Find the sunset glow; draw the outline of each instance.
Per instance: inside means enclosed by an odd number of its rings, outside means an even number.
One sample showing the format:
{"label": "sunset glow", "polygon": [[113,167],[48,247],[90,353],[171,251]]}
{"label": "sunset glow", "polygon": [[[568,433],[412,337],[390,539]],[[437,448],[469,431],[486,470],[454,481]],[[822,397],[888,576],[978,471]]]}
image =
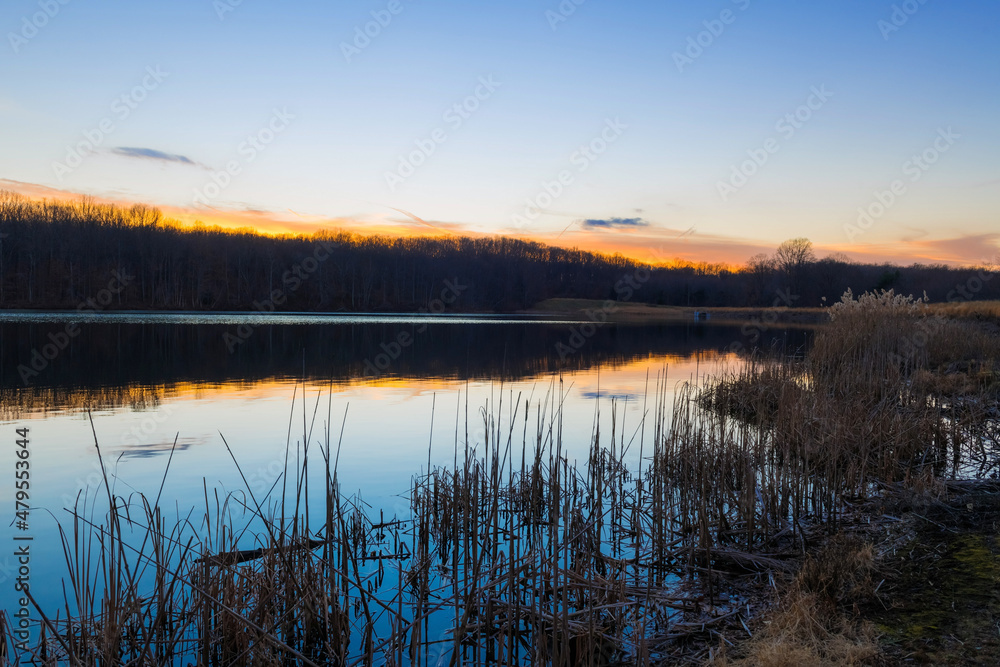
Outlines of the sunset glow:
{"label": "sunset glow", "polygon": [[989,30],[998,17],[995,5],[930,3],[767,4],[736,0],[711,5],[571,3],[572,9],[518,2],[493,7],[397,2],[395,14],[377,2],[333,8],[316,2],[289,8],[241,3],[178,2],[158,9],[115,1],[88,8],[67,3],[40,28],[34,26],[35,2],[8,3],[0,14],[8,39],[0,70],[6,85],[0,96],[0,186],[36,197],[80,197],[151,204],[182,223],[297,234],[326,229],[385,234],[506,235],[649,260],[739,263],[796,235],[811,238],[820,257],[837,252],[861,261],[975,264],[997,255],[996,210],[1000,199],[997,43]]}

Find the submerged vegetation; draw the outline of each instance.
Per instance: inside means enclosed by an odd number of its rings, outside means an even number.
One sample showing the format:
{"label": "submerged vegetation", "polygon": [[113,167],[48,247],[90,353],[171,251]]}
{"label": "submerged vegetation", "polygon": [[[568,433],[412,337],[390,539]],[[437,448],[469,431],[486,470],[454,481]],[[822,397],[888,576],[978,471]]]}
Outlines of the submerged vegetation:
{"label": "submerged vegetation", "polygon": [[[476,418],[457,404],[452,465],[415,476],[400,516],[375,515],[360,498],[342,495],[337,474],[339,446],[331,403],[301,401],[302,439],[287,446],[285,472],[263,498],[250,489],[224,496],[206,487],[201,509],[169,519],[156,498],[117,495],[109,482],[99,498],[81,498],[63,535],[67,572],[63,609],[46,609],[31,653],[37,663],[111,664],[508,665],[645,665],[710,660],[718,664],[860,664],[878,657],[877,626],[851,621],[838,610],[878,596],[873,546],[854,531],[856,509],[893,493],[921,494],[946,480],[995,477],[1000,465],[1000,339],[965,322],[928,320],[922,302],[885,292],[842,298],[805,359],[752,358],[718,377],[670,391],[666,370],[650,382],[640,423],[626,423],[619,407],[596,417],[587,460],[578,466],[566,453],[561,406],[566,387],[553,381],[541,397],[513,394],[502,386]],[[778,600],[750,593],[754,582],[768,591],[786,581]],[[758,620],[771,607],[767,626]]]}

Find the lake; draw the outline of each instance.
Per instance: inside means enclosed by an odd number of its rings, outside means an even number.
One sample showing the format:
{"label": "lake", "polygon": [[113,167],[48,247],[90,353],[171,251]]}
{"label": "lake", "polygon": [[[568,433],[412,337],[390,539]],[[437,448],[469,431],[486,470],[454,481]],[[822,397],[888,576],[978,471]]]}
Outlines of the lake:
{"label": "lake", "polygon": [[[5,470],[16,469],[18,429],[29,429],[31,516],[25,528],[3,522],[0,582],[5,609],[13,613],[12,580],[16,577],[15,538],[32,538],[31,589],[44,605],[60,605],[65,567],[56,521],[69,522],[67,509],[82,499],[97,522],[104,470],[118,495],[141,493],[155,499],[170,517],[184,517],[217,488],[221,494],[249,490],[258,498],[280,494],[287,449],[292,471],[304,440],[319,444],[328,430],[338,447],[337,473],[343,494],[356,494],[383,518],[408,519],[410,481],[431,467],[452,465],[459,450],[481,448],[488,433],[483,414],[504,420],[526,404],[533,409],[559,395],[567,459],[586,462],[599,412],[605,439],[615,430],[627,465],[637,467],[651,431],[642,421],[657,381],[672,395],[675,386],[741,364],[735,349],[753,342],[741,327],[699,323],[659,325],[603,325],[536,318],[202,314],[120,314],[84,315],[9,313],[0,316],[0,369]],[[809,343],[807,330],[773,329],[756,344],[796,354]],[[0,499],[12,514],[16,500],[13,484],[0,485]],[[322,476],[314,492],[322,499]]]}

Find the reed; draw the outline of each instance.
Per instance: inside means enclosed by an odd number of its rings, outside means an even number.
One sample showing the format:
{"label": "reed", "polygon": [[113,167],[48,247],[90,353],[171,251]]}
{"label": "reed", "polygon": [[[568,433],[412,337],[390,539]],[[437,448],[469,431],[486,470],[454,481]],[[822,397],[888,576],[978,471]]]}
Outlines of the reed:
{"label": "reed", "polygon": [[996,322],[1000,319],[1000,301],[979,301],[964,300],[950,302],[929,304],[927,308],[928,315]]}
{"label": "reed", "polygon": [[[748,359],[731,372],[671,392],[665,368],[654,379],[639,423],[627,423],[621,402],[596,417],[586,461],[571,461],[563,437],[563,404],[569,390],[554,379],[539,397],[518,395],[502,384],[471,421],[458,398],[451,466],[429,468],[410,482],[408,516],[376,515],[360,497],[343,496],[337,474],[340,446],[332,426],[332,390],[321,420],[321,395],[293,399],[284,475],[263,498],[249,488],[222,496],[205,486],[201,510],[168,518],[156,498],[117,496],[106,477],[101,500],[81,498],[62,534],[67,571],[66,600],[59,611],[38,609],[45,630],[34,649],[35,662],[80,664],[527,665],[651,664],[691,657],[691,638],[717,639],[720,624],[747,614],[719,589],[720,575],[791,570],[791,560],[808,552],[816,531],[835,532],[849,503],[889,485],[925,484],[937,477],[990,473],[997,465],[994,339],[974,339],[946,322],[914,352],[906,336],[921,315],[919,302],[885,293],[845,299],[805,360]],[[815,615],[824,590],[843,586],[845,574],[808,567],[795,614]],[[971,378],[961,392],[941,392],[948,374]],[[468,438],[479,420],[485,435],[478,442]],[[957,335],[974,347],[949,347]],[[299,410],[302,434],[291,439]],[[952,367],[959,355],[976,363]],[[934,360],[951,354],[943,369]]]}

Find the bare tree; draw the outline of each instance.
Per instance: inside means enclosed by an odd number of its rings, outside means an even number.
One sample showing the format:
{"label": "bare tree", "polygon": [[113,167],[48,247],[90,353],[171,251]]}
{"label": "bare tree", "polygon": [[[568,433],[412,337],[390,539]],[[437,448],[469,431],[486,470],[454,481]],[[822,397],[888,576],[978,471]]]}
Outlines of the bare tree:
{"label": "bare tree", "polygon": [[815,261],[815,255],[812,249],[812,243],[806,238],[801,237],[784,241],[778,248],[775,254],[775,262],[781,269],[790,274],[800,273],[804,266]]}
{"label": "bare tree", "polygon": [[[72,308],[103,291],[114,274],[131,278],[108,308],[257,310],[271,298],[284,310],[351,311],[370,309],[413,312],[428,308],[448,280],[469,286],[452,308],[456,311],[503,312],[526,309],[549,298],[632,300],[638,302],[694,306],[773,305],[779,288],[792,290],[799,306],[833,302],[849,287],[859,294],[884,285],[888,273],[897,289],[943,301],[957,282],[968,281],[968,269],[916,265],[908,267],[855,263],[832,257],[817,263],[808,239],[786,240],[774,256],[756,255],[741,269],[721,264],[683,262],[652,267],[620,255],[606,255],[504,237],[406,237],[368,236],[332,230],[312,235],[270,237],[251,230],[226,230],[204,226],[185,227],[153,208],[142,206],[121,207],[89,201],[35,201],[0,189],[0,308]],[[1000,280],[984,281],[975,298],[1000,299]]]}
{"label": "bare tree", "polygon": [[812,242],[802,237],[784,241],[778,248],[775,254],[775,263],[785,274],[788,290],[796,297],[802,297],[803,277],[806,267],[815,261],[815,256],[812,247]]}
{"label": "bare tree", "polygon": [[766,254],[760,253],[750,258],[747,262],[747,273],[750,285],[750,300],[757,305],[766,305],[766,293],[775,271],[775,260]]}

